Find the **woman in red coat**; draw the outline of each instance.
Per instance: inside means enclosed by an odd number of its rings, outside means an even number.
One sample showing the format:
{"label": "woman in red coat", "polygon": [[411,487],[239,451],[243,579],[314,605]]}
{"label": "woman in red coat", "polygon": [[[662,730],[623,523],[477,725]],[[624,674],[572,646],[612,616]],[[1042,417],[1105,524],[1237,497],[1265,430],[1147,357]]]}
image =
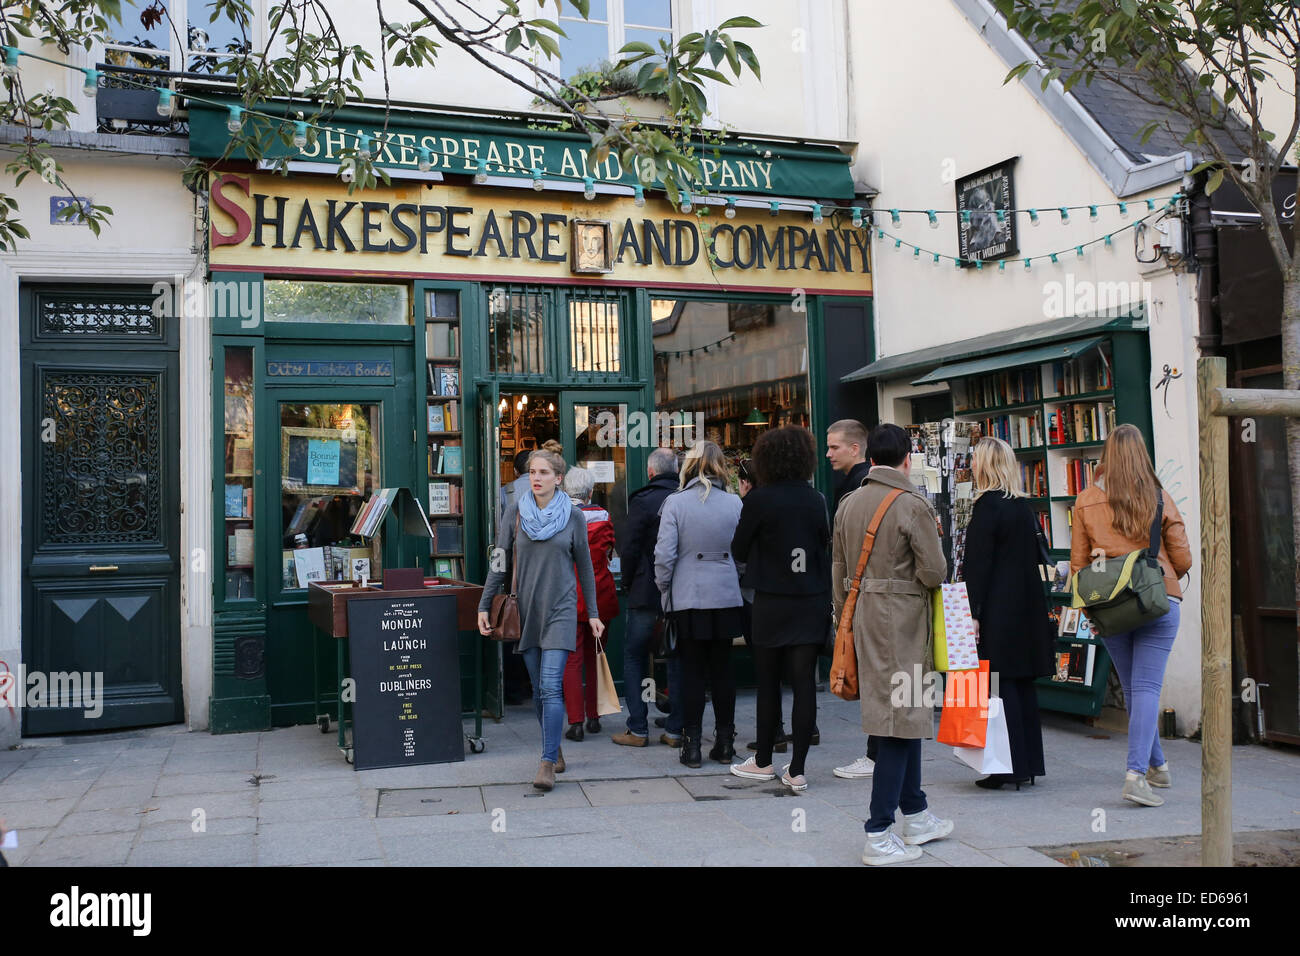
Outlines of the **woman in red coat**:
{"label": "woman in red coat", "polygon": [[[565,473],[564,490],[586,518],[589,544],[595,577],[598,607],[596,615],[607,627],[619,610],[615,584],[608,564],[615,551],[615,534],[609,513],[601,507],[590,503],[594,482],[590,471],[575,467]],[[579,588],[579,601],[576,652],[569,655],[564,674],[564,698],[569,724],[565,735],[569,740],[580,741],[584,739],[584,715],[586,731],[596,733],[601,729],[597,707],[596,659],[597,643],[590,631],[584,599]],[[586,671],[584,688],[583,667]]]}

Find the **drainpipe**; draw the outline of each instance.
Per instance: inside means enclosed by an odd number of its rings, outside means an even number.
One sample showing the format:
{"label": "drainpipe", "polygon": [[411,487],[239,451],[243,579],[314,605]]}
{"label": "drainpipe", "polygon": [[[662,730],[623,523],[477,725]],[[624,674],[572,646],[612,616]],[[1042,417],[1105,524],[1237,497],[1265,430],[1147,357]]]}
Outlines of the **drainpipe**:
{"label": "drainpipe", "polygon": [[1205,193],[1207,174],[1201,171],[1197,176],[1190,192],[1191,226],[1194,253],[1197,265],[1197,292],[1198,330],[1196,344],[1202,358],[1220,355],[1221,326],[1218,305],[1218,261],[1217,238],[1211,215],[1211,197]]}

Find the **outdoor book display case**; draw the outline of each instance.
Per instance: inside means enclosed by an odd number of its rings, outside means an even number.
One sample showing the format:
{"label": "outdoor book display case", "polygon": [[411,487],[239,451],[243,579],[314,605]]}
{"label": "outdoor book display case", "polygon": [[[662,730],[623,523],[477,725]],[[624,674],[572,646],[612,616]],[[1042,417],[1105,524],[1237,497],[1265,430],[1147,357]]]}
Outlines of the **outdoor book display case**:
{"label": "outdoor book display case", "polygon": [[950,577],[961,580],[965,530],[969,523],[974,492],[969,449],[986,434],[1006,440],[1016,454],[1023,486],[1047,539],[1055,567],[1044,582],[1057,637],[1054,674],[1037,682],[1041,708],[1093,717],[1102,712],[1111,666],[1107,650],[1076,611],[1071,612],[1063,574],[1068,568],[1075,498],[1093,481],[1107,435],[1119,423],[1135,424],[1152,448],[1151,409],[1146,370],[1150,367],[1146,337],[1141,332],[1105,329],[1083,337],[951,362],[912,382],[916,385],[947,381],[953,400],[952,421],[912,427],[914,450],[929,473],[927,495],[940,513],[947,539]]}

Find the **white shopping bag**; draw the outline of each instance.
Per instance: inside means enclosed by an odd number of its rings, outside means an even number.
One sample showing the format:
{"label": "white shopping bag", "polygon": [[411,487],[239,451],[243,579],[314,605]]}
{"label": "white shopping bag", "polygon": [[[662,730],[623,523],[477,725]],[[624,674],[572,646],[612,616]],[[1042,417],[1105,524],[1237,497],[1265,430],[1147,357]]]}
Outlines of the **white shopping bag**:
{"label": "white shopping bag", "polygon": [[1010,774],[1012,770],[1008,732],[1005,711],[1000,698],[990,697],[988,703],[988,718],[985,747],[981,749],[966,747],[953,747],[954,754],[963,762],[980,772],[990,774]]}

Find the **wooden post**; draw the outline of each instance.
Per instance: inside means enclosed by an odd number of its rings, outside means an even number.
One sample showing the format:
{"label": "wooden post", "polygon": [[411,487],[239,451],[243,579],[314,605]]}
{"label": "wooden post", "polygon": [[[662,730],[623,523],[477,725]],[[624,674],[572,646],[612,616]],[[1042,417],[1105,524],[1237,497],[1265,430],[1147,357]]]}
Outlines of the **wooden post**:
{"label": "wooden post", "polygon": [[1219,357],[1202,357],[1197,364],[1199,427],[1201,558],[1202,706],[1202,865],[1220,867],[1233,865],[1233,841],[1231,807],[1231,593],[1228,451],[1228,419],[1215,410],[1226,381],[1226,359]]}

